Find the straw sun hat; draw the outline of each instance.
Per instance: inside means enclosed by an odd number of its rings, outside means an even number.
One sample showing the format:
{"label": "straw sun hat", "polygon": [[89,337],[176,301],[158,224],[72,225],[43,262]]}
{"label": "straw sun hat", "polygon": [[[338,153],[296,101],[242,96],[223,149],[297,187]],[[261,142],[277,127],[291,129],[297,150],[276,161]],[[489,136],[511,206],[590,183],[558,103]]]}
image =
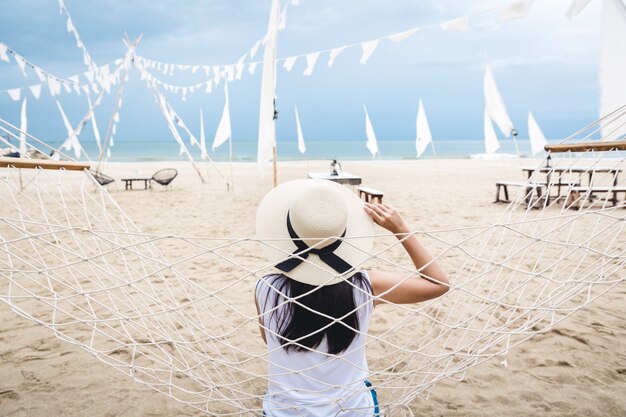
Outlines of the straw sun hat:
{"label": "straw sun hat", "polygon": [[346,187],[327,180],[307,180],[290,181],[282,184],[268,193],[257,208],[256,227],[257,237],[265,243],[264,247],[267,257],[276,268],[275,272],[282,273],[294,280],[314,286],[335,284],[353,275],[368,258],[373,244],[374,222],[364,211],[362,201]]}

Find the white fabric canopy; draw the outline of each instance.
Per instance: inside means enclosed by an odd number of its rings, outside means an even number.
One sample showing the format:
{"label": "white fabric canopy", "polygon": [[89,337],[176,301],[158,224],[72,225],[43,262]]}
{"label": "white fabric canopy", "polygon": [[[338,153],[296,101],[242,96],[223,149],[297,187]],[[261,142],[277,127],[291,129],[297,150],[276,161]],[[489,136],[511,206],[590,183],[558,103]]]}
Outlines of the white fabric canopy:
{"label": "white fabric canopy", "polygon": [[503,100],[501,96],[494,77],[489,63],[486,64],[484,79],[484,93],[486,105],[489,114],[492,119],[497,125],[501,132],[507,137],[509,137],[514,127],[509,116]]}
{"label": "white fabric canopy", "polygon": [[496,152],[500,147],[489,113],[487,108],[485,108],[484,115],[484,128],[485,150],[487,154],[491,154]]}
{"label": "white fabric canopy", "polygon": [[417,157],[420,157],[427,147],[432,141],[432,137],[427,118],[425,112],[423,104],[420,98],[416,124],[416,145]]}
{"label": "white fabric canopy", "polygon": [[230,116],[229,109],[228,84],[226,81],[224,90],[225,92],[225,102],[223,111],[222,116],[217,129],[214,139],[212,147],[213,151],[214,150],[231,138],[232,134],[231,129]]}
{"label": "white fabric canopy", "polygon": [[366,135],[367,139],[366,146],[374,158],[378,152],[377,140],[372,126],[366,106],[365,107],[365,103],[363,106],[365,111],[366,121],[365,119],[366,125]]}
{"label": "white fabric canopy", "polygon": [[306,146],[305,145],[300,121],[299,116],[297,109],[297,106],[294,106],[296,123],[297,132],[298,148],[300,152],[300,153],[304,154],[306,150]]}
{"label": "white fabric canopy", "polygon": [[547,141],[545,137],[537,123],[532,113],[529,110],[528,117],[528,126],[529,138],[531,147],[531,151],[533,155],[534,155],[543,151],[546,144],[547,146]]}

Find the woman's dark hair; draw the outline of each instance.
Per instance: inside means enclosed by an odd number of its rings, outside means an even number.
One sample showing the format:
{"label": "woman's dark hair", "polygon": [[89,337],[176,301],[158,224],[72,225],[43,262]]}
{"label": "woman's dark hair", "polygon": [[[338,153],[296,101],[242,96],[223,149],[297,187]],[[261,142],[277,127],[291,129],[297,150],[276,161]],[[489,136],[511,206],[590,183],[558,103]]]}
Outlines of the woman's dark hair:
{"label": "woman's dark hair", "polygon": [[[354,294],[358,290],[371,294],[371,285],[364,275],[360,271],[347,280],[333,285],[317,287],[293,280],[284,275],[279,275],[280,279],[275,281],[274,303],[270,305],[265,304],[274,309],[273,314],[277,324],[277,332],[280,336],[282,347],[288,351],[306,351],[317,348],[326,336],[329,354],[337,354],[347,349],[357,335],[359,324]],[[296,299],[285,303],[284,297]],[[325,316],[341,320],[335,323],[331,324],[333,320]]]}

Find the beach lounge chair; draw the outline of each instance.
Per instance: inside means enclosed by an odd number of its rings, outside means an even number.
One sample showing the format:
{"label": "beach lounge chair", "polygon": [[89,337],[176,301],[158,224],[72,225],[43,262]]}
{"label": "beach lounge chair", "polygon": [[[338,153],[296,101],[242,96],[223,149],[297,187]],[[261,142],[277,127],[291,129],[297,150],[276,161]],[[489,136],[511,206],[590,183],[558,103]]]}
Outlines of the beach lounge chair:
{"label": "beach lounge chair", "polygon": [[165,168],[167,169],[162,169],[158,171],[152,176],[152,180],[164,186],[168,186],[176,177],[178,174],[177,170],[172,168]]}
{"label": "beach lounge chair", "polygon": [[101,172],[94,170],[89,170],[90,173],[93,177],[101,186],[105,186],[115,181],[112,177],[106,175]]}

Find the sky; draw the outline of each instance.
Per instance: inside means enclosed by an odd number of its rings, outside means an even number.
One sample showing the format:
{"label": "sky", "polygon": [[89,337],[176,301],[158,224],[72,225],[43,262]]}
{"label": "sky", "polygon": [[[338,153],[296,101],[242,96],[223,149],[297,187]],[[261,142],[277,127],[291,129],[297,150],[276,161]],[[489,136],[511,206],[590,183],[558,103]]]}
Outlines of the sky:
{"label": "sky", "polygon": [[[564,15],[571,0],[535,0],[527,18],[501,22],[495,10],[472,17],[468,32],[441,31],[439,22],[508,5],[511,0],[447,0],[425,1],[403,0],[301,0],[299,5],[288,7],[286,28],[279,33],[278,54],[280,58],[357,43],[418,27],[426,27],[400,44],[383,39],[365,66],[360,63],[361,47],[346,49],[336,60],[332,68],[327,68],[328,55],[322,54],[311,77],[301,76],[306,64],[301,58],[290,73],[279,67],[277,74],[278,141],[296,139],[294,108],[297,104],[305,140],[365,140],[364,103],[367,108],[379,141],[415,140],[415,122],[419,99],[423,100],[434,140],[475,140],[483,138],[483,79],[485,63],[490,61],[499,88],[520,138],[527,138],[527,111],[532,111],[546,137],[556,141],[597,118],[599,98],[598,70],[601,0],[594,0],[572,21]],[[148,59],[172,63],[200,65],[235,63],[267,30],[270,0],[158,0],[64,0],[77,30],[94,61],[100,66],[122,57],[126,50],[122,38],[126,32],[131,39],[143,35],[136,54]],[[56,0],[0,1],[0,41],[49,73],[64,77],[87,71]],[[149,89],[134,69],[125,88],[116,141],[167,140],[171,135]],[[65,94],[51,98],[45,88],[40,99],[28,101],[29,132],[45,141],[61,141],[67,135],[55,102],[59,100],[74,125],[88,112],[85,95]],[[261,67],[229,85],[233,140],[257,140]],[[211,141],[220,119],[224,102],[223,87],[209,93],[195,92],[182,101],[180,95],[166,94],[169,101],[193,132],[199,135],[199,111],[203,108],[207,140]],[[34,72],[25,79],[16,64],[0,62],[0,117],[18,125],[21,105],[1,91],[39,83]],[[206,80],[201,73],[186,73],[173,77],[154,72],[161,80],[178,86]],[[105,129],[112,113],[113,97],[107,97],[96,113],[101,132]],[[92,140],[88,128],[80,140]]]}

